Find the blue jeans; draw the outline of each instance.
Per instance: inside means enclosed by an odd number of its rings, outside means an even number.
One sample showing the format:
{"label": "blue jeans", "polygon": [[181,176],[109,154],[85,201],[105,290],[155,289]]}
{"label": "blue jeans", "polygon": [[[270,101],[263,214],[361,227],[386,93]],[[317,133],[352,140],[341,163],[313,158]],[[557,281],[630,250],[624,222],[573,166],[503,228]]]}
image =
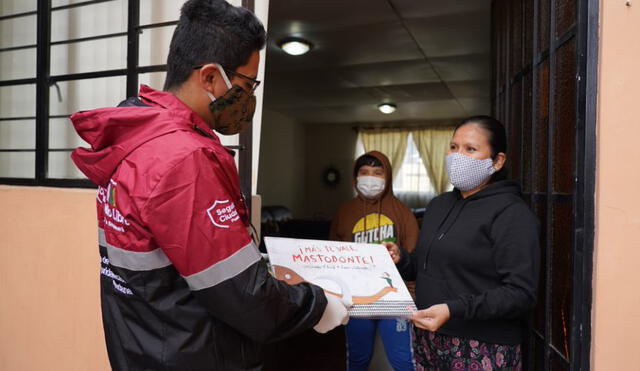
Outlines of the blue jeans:
{"label": "blue jeans", "polygon": [[388,360],[395,371],[415,371],[415,366],[413,361],[411,331],[411,325],[406,319],[363,319],[351,318],[346,326],[347,344],[347,359],[349,371],[367,371],[371,360],[374,348],[376,330],[379,331]]}

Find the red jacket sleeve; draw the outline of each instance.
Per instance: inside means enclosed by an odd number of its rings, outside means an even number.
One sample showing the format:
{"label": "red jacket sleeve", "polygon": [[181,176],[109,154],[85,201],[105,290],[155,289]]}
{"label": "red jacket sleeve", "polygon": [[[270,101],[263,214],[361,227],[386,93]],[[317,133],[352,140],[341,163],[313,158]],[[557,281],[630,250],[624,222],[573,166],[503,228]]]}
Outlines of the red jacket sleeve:
{"label": "red jacket sleeve", "polygon": [[309,284],[290,286],[270,276],[258,250],[248,233],[239,205],[234,202],[240,190],[233,189],[234,182],[229,179],[229,169],[209,149],[201,149],[193,152],[164,175],[142,210],[143,220],[147,223],[155,241],[186,281],[194,294],[214,316],[247,336],[259,341],[265,341],[290,335],[310,328],[318,322],[327,304],[321,288]]}

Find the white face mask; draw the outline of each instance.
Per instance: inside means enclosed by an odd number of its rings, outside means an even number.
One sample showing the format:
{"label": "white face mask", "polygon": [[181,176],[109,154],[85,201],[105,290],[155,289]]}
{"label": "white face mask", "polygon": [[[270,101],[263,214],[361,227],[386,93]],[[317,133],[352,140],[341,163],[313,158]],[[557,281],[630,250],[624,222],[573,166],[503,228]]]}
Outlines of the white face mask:
{"label": "white face mask", "polygon": [[365,197],[371,199],[375,198],[383,192],[385,188],[385,179],[383,178],[372,176],[358,176],[357,179],[356,186],[359,192]]}
{"label": "white face mask", "polygon": [[496,172],[491,158],[480,160],[458,153],[453,153],[446,156],[446,166],[450,181],[454,186],[461,191],[469,191],[475,189],[486,181],[490,176]]}

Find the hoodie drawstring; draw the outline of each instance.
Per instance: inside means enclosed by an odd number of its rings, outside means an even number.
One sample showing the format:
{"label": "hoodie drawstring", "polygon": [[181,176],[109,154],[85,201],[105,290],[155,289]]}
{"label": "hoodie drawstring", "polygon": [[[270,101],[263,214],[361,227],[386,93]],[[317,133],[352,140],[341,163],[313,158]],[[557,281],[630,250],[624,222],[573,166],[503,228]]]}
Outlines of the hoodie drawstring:
{"label": "hoodie drawstring", "polygon": [[366,235],[367,228],[367,218],[366,201],[364,200],[362,200],[363,209],[364,227],[363,231],[364,231]]}
{"label": "hoodie drawstring", "polygon": [[[432,245],[435,239],[441,240],[446,234],[455,222],[462,210],[466,204],[464,199],[462,205],[453,219],[453,220],[447,227],[445,224],[449,218],[451,212],[455,209],[458,204],[457,202],[451,207],[442,220],[435,233],[432,237],[427,245],[427,251],[425,255],[425,259],[423,263],[423,269],[426,270],[429,257],[431,250]],[[446,227],[444,231],[442,231],[443,227]]]}
{"label": "hoodie drawstring", "polygon": [[[378,233],[380,234],[381,228],[381,215],[382,205],[382,201],[380,198],[378,201],[378,221],[377,225],[378,227]],[[381,240],[378,242],[382,242]],[[378,236],[381,237],[380,235]]]}

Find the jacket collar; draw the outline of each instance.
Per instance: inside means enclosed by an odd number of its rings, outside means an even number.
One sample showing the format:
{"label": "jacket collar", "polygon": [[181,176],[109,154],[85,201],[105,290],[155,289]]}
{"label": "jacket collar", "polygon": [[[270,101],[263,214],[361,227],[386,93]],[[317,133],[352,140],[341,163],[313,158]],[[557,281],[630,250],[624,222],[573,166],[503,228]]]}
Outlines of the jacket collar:
{"label": "jacket collar", "polygon": [[219,143],[221,142],[218,137],[205,121],[189,107],[177,97],[171,93],[154,89],[142,83],[139,90],[139,96],[145,101],[169,110],[180,117],[187,120],[199,128],[199,130],[207,134],[206,136]]}

